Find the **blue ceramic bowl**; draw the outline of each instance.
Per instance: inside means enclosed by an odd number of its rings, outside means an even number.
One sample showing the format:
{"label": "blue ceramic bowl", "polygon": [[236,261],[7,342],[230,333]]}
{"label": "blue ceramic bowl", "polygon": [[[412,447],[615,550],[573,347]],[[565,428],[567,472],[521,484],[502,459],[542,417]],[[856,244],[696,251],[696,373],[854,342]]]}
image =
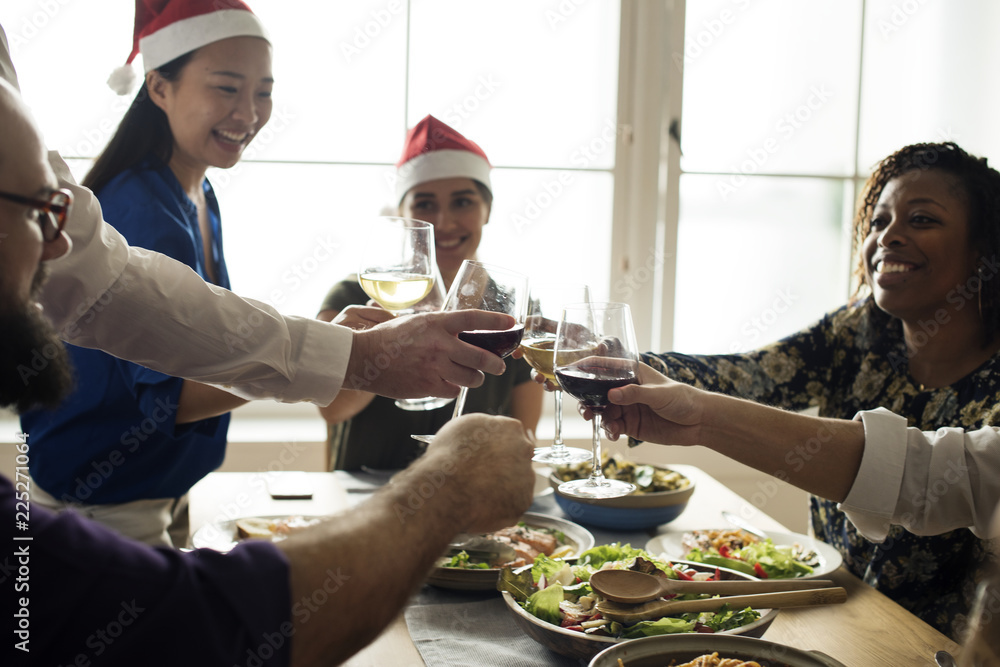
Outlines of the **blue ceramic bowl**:
{"label": "blue ceramic bowl", "polygon": [[679,490],[631,495],[617,498],[601,499],[582,499],[566,496],[559,492],[558,487],[563,481],[551,474],[550,483],[554,489],[556,502],[571,521],[581,524],[614,530],[641,530],[665,524],[677,518],[684,510],[694,490],[694,483],[690,482],[688,486]]}

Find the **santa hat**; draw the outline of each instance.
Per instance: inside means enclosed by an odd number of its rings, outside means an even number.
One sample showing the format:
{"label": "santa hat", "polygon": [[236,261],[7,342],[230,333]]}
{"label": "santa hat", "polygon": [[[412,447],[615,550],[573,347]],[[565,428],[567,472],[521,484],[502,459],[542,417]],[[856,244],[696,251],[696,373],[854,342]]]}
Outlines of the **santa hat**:
{"label": "santa hat", "polygon": [[146,73],[202,46],[231,37],[246,36],[260,37],[270,41],[264,26],[242,0],[136,0],[135,20],[132,50],[124,66],[117,68],[108,80],[109,87],[120,95],[129,94],[137,78],[132,63],[137,54],[142,54],[144,71]]}
{"label": "santa hat", "polygon": [[411,188],[421,183],[445,178],[464,177],[479,181],[492,192],[490,177],[491,166],[485,153],[480,147],[446,124],[429,114],[407,133],[403,153],[396,165],[397,175],[395,189],[397,203]]}

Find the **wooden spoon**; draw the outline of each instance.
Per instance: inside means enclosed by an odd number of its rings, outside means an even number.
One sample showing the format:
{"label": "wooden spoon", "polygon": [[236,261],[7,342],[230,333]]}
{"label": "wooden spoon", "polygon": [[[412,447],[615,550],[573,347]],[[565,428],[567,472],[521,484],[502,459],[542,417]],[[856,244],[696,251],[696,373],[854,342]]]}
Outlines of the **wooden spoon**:
{"label": "wooden spoon", "polygon": [[770,580],[762,581],[744,580],[696,581],[676,580],[632,570],[620,570],[608,569],[594,572],[590,578],[590,586],[605,598],[612,601],[628,604],[637,604],[656,599],[666,594],[705,593],[712,595],[732,595],[777,592],[821,588],[834,586],[834,582],[827,580]]}
{"label": "wooden spoon", "polygon": [[718,611],[723,605],[727,605],[732,609],[742,609],[748,607],[767,609],[842,603],[846,601],[846,590],[841,587],[832,587],[805,590],[689,600],[648,602],[640,605],[627,605],[609,601],[602,601],[597,604],[597,609],[608,619],[627,624],[687,612]]}

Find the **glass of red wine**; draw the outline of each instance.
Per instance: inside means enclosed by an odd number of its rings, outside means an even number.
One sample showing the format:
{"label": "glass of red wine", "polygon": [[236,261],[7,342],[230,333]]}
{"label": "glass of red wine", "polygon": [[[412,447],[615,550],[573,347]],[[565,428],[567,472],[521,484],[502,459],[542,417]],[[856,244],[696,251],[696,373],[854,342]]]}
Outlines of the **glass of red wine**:
{"label": "glass of red wine", "polygon": [[638,354],[629,306],[623,303],[581,303],[564,306],[556,334],[554,363],[556,379],[561,387],[593,412],[592,469],[589,478],[562,483],[559,487],[561,494],[585,499],[618,497],[628,495],[636,489],[635,485],[619,480],[605,478],[602,468],[601,437],[601,414],[608,405],[608,390],[637,382]]}
{"label": "glass of red wine", "polygon": [[[511,354],[519,346],[524,330],[524,325],[529,296],[528,291],[528,276],[494,265],[471,260],[464,260],[445,298],[443,311],[473,309],[507,313],[515,318],[515,326],[506,330],[483,330],[463,331],[458,334],[459,339],[486,350],[503,358]],[[453,418],[461,416],[468,391],[468,387],[462,387],[454,407]],[[412,435],[414,439],[428,443],[434,438],[429,435]]]}

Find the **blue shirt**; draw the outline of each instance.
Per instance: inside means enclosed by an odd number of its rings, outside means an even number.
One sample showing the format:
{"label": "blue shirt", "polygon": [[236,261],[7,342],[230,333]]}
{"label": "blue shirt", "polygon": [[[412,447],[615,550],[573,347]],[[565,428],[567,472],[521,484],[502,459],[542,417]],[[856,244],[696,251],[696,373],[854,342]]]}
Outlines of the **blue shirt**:
{"label": "blue shirt", "polygon": [[[76,374],[75,391],[54,411],[35,410],[21,415],[22,430],[29,435],[30,472],[40,487],[60,500],[96,504],[119,503],[142,499],[178,497],[223,462],[229,415],[178,425],[175,421],[182,381],[98,351],[67,345]],[[97,194],[106,218],[132,245],[157,251],[185,263],[208,280],[196,207],[169,168],[156,160],[121,173]],[[212,258],[218,285],[230,288],[223,252],[218,204],[207,179],[203,186],[213,228]],[[183,299],[184,294],[167,294],[164,298]]]}

